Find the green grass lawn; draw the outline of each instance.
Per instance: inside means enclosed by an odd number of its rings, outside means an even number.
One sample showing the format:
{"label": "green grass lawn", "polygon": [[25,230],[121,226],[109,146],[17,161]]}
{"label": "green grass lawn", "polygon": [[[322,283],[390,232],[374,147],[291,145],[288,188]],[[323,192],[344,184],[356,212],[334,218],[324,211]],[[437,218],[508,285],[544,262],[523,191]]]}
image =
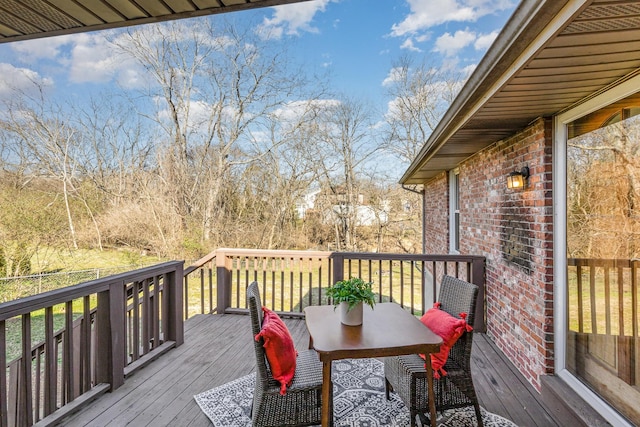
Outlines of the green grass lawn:
{"label": "green grass lawn", "polygon": [[41,272],[60,271],[74,271],[90,269],[101,269],[128,266],[144,266],[159,263],[166,260],[157,257],[144,255],[134,251],[115,249],[107,249],[103,250],[91,249],[83,249],[71,250],[43,248],[34,255],[31,260],[31,268],[33,273],[37,274]]}
{"label": "green grass lawn", "polygon": [[[604,274],[601,269],[595,269],[598,271],[596,275],[592,293],[588,273],[584,273],[582,279],[582,298],[580,302],[577,277],[575,273],[569,275],[568,290],[568,309],[569,331],[580,331],[579,307],[582,306],[582,332],[587,333],[596,333],[603,334],[607,333],[607,322],[609,327],[610,335],[630,335],[633,322],[633,298],[630,278],[623,275],[622,292],[620,293],[616,275],[612,276],[610,280],[608,299],[605,285]],[[607,320],[607,303],[609,307],[609,316]],[[622,322],[624,330],[620,331],[620,322]],[[592,322],[592,313],[595,317],[595,323]],[[592,306],[592,299],[596,302]],[[636,323],[640,320],[636,318]],[[619,303],[622,298],[622,304]]]}
{"label": "green grass lawn", "polygon": [[[21,316],[7,320],[6,325],[6,356],[8,362],[20,356],[22,351],[22,323]],[[31,346],[44,342],[45,338],[45,317],[44,310],[39,310],[31,314]],[[54,331],[57,332],[65,328],[65,307],[62,303],[53,307],[53,317]],[[73,303],[74,320],[82,316],[82,301],[78,300]]]}

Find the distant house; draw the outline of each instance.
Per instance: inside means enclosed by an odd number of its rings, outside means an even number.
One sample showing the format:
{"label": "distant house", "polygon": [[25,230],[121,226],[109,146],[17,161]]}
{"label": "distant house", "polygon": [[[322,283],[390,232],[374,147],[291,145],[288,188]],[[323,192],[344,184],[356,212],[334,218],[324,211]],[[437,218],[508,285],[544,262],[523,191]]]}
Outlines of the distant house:
{"label": "distant house", "polygon": [[360,205],[356,207],[356,226],[376,226],[381,224],[383,225],[388,222],[388,212],[384,210],[374,208],[374,207],[366,205]]}
{"label": "distant house", "polygon": [[307,211],[314,209],[317,196],[320,194],[320,190],[315,190],[305,194],[296,204],[297,218],[302,219],[306,218]]}
{"label": "distant house", "polygon": [[[341,217],[353,215],[355,226],[374,226],[388,223],[389,203],[383,202],[383,210],[366,204],[364,195],[360,194],[356,197],[357,203],[353,206],[348,206],[339,195],[332,195],[324,193],[320,190],[315,190],[304,195],[302,199],[295,205],[298,219],[304,219],[309,211],[320,209],[323,211],[321,217],[324,224],[331,224],[340,220]],[[317,206],[319,197],[324,199],[322,205],[325,207]]]}
{"label": "distant house", "polygon": [[640,18],[640,1],[523,0],[400,181],[404,184],[422,184],[424,193],[424,244],[426,253],[460,253],[486,256],[486,332],[523,375],[544,395],[562,398],[561,386],[575,391],[590,407],[615,426],[637,425],[640,419],[640,287],[638,283],[640,240]]}

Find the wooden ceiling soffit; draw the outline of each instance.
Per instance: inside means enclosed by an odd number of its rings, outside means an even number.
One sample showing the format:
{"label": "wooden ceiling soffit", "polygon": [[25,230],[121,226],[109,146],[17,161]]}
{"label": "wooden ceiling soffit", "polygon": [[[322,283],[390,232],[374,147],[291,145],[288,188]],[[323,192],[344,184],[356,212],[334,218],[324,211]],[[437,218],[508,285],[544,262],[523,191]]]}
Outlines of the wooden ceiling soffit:
{"label": "wooden ceiling soffit", "polygon": [[192,17],[300,2],[309,0],[72,0],[0,0],[0,43],[90,31],[108,29]]}

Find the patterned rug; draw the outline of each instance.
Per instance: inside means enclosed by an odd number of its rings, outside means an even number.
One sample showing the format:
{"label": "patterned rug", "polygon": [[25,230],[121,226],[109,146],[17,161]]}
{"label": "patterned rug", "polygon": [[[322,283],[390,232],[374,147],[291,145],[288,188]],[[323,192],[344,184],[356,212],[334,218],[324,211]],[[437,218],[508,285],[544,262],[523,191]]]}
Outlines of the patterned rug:
{"label": "patterned rug", "polygon": [[[385,399],[383,363],[375,359],[348,359],[333,362],[334,404],[334,426],[410,426],[409,412],[396,393],[392,393],[389,400]],[[194,396],[196,402],[216,427],[246,427],[251,425],[250,413],[256,374],[251,374]],[[475,414],[472,407],[459,410],[446,411],[438,416],[438,427],[475,427]],[[482,409],[483,424],[487,427],[518,427],[510,421]]]}

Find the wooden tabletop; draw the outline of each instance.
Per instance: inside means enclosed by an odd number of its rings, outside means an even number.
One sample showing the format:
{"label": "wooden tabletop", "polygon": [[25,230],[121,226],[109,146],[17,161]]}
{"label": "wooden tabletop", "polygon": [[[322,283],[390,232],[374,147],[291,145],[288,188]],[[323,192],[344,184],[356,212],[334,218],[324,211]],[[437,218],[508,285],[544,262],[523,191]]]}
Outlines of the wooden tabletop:
{"label": "wooden tabletop", "polygon": [[441,338],[424,325],[420,320],[395,303],[377,303],[373,310],[368,306],[364,305],[364,313],[363,324],[359,326],[349,326],[341,324],[339,310],[334,310],[334,306],[312,306],[305,308],[306,322],[313,343],[313,347],[318,353],[321,360],[333,360],[347,358],[381,357],[404,354],[425,353],[437,352],[442,342]]}
{"label": "wooden tabletop", "polygon": [[[348,326],[341,323],[339,311],[332,306],[312,306],[305,308],[306,323],[310,336],[310,344],[316,350],[323,365],[322,404],[322,427],[333,427],[333,388],[331,376],[332,360],[348,358],[362,358],[383,357],[419,353],[425,354],[437,352],[443,340],[428,328],[418,319],[396,303],[378,303],[373,309],[365,305],[363,309],[363,324],[356,326]],[[432,391],[429,395],[429,404],[432,426],[436,426],[434,394]],[[433,391],[433,375],[431,364],[427,364],[427,376],[429,390]]]}

